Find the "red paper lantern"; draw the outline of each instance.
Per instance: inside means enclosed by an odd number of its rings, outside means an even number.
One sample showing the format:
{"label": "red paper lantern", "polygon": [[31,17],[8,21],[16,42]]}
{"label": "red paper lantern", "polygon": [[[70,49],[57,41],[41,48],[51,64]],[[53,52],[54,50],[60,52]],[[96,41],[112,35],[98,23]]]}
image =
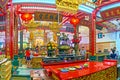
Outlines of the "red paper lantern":
{"label": "red paper lantern", "polygon": [[74,25],[75,28],[76,26],[79,22],[80,21],[79,18],[73,17],[72,19],[71,17],[70,23]]}
{"label": "red paper lantern", "polygon": [[33,18],[32,14],[26,13],[25,13],[21,15],[21,19],[25,21],[29,21]]}

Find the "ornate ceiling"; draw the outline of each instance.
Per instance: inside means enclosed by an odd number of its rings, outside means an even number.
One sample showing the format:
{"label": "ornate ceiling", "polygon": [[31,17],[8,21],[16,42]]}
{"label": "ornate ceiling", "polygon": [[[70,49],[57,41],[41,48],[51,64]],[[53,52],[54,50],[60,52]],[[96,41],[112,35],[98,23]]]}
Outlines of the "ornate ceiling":
{"label": "ornate ceiling", "polygon": [[[112,18],[114,19],[104,21],[101,16],[100,13],[100,12],[116,7],[120,7],[120,1],[118,0],[98,0],[99,5],[94,5],[93,3],[89,4],[91,3],[87,3],[80,5],[79,6],[79,10],[75,16],[80,17],[78,18],[82,19],[86,17],[84,16],[91,15],[94,10],[96,7],[110,3],[112,3],[106,6],[103,6],[97,14],[97,21],[98,23],[96,24],[105,28],[110,32],[111,31],[119,31],[120,29],[120,18]],[[22,13],[27,12],[34,13],[36,11],[48,12],[55,13],[59,13],[57,10],[56,8],[55,1],[56,0],[12,0],[13,4],[18,6],[17,8],[18,12],[24,12]],[[75,14],[71,14],[64,12],[60,13],[60,15],[61,13],[64,17],[63,21],[60,23],[59,23],[60,25],[65,23],[66,22],[71,18],[68,18],[72,16]],[[87,0],[90,2],[93,0]],[[113,3],[116,1],[118,1],[117,3]]]}

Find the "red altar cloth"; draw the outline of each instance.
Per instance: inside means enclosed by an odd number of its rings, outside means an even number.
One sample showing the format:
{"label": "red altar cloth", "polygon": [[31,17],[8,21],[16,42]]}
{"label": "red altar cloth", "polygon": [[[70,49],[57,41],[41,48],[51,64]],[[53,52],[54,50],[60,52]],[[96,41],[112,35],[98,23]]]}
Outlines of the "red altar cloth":
{"label": "red altar cloth", "polygon": [[[97,72],[102,71],[100,70],[104,70],[111,67],[112,66],[113,66],[117,65],[117,61],[113,60],[105,60],[102,62],[86,62],[88,61],[84,62],[73,63],[67,64],[62,65],[64,64],[55,65],[47,66],[44,68],[51,70],[49,71],[53,73],[51,74],[55,74],[60,80],[68,80],[81,77],[87,75]],[[87,68],[85,68],[78,70],[70,71],[66,72],[62,72],[61,73],[60,68],[71,67],[83,65],[86,63],[89,65]]]}

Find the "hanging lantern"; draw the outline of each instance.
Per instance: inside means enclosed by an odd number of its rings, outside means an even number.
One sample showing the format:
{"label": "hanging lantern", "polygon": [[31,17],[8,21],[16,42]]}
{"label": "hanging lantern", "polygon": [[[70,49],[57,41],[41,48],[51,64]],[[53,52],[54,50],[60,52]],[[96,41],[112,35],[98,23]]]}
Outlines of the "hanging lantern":
{"label": "hanging lantern", "polygon": [[21,19],[25,21],[29,21],[33,18],[32,14],[26,13],[25,13],[21,15]]}
{"label": "hanging lantern", "polygon": [[75,28],[76,26],[79,22],[80,21],[79,18],[74,17],[70,19],[70,23],[74,25]]}

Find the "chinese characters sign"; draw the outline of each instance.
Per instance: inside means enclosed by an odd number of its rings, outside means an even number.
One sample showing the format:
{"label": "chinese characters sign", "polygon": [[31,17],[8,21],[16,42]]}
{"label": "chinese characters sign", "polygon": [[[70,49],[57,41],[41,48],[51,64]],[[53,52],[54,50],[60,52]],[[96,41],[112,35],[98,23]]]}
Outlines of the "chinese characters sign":
{"label": "chinese characters sign", "polygon": [[80,22],[80,26],[81,25],[89,27],[91,24],[91,22],[85,20],[81,20]]}
{"label": "chinese characters sign", "polygon": [[46,21],[59,22],[57,21],[61,22],[62,20],[62,15],[54,13],[50,13],[42,12],[35,12],[34,16],[34,20],[37,21]]}
{"label": "chinese characters sign", "polygon": [[58,11],[62,11],[66,12],[75,13],[78,11],[79,4],[79,0],[56,0],[56,4],[57,8]]}
{"label": "chinese characters sign", "polygon": [[117,8],[114,8],[107,10],[101,12],[101,15],[103,19],[110,19],[114,17],[115,19],[115,17],[119,17],[120,15],[120,7],[115,7]]}
{"label": "chinese characters sign", "polygon": [[18,54],[18,30],[17,26],[18,24],[17,19],[18,19],[15,15],[14,18],[14,25],[13,30],[14,36],[13,34],[14,39],[13,40],[13,44],[14,45],[13,48],[14,46],[13,51],[14,54]]}
{"label": "chinese characters sign", "polygon": [[5,38],[6,42],[5,40],[6,46],[6,54],[7,58],[10,58],[10,51],[11,47],[10,38],[11,29],[10,31],[10,21],[9,23],[10,19],[10,11],[8,11],[6,17],[6,23],[7,21],[6,25],[6,29],[5,27],[6,33],[5,31],[6,40]]}

